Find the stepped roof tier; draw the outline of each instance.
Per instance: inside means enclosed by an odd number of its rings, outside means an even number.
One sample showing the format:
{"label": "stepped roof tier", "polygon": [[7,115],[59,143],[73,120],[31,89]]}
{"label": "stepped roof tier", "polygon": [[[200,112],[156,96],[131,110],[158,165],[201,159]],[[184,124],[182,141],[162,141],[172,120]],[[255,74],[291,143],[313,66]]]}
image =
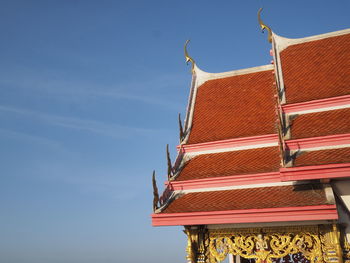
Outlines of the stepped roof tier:
{"label": "stepped roof tier", "polygon": [[[228,211],[253,211],[249,217],[224,216],[224,223],[237,223],[270,221],[262,213],[266,209],[281,209],[291,212],[298,207],[305,216],[286,216],[275,217],[281,221],[333,220],[338,218],[333,193],[329,180],[322,182],[318,190],[298,190],[301,186],[310,184],[308,180],[338,178],[342,179],[350,177],[350,53],[349,45],[350,29],[336,32],[299,39],[287,39],[272,33],[272,46],[273,64],[252,68],[221,73],[207,73],[199,69],[193,60],[193,78],[185,124],[177,157],[159,205],[152,217],[154,225],[165,225],[168,219],[170,225],[179,225],[194,224],[188,217],[188,213],[204,213],[197,224],[210,224],[210,213]],[[179,214],[186,219],[175,220],[174,214]],[[314,207],[323,207],[322,213]]]}
{"label": "stepped roof tier", "polygon": [[180,144],[177,148],[178,154],[173,166],[169,161],[168,178],[164,192],[160,198],[155,190],[155,203],[152,221],[154,226],[173,225],[219,227],[269,223],[294,225],[327,224],[331,222],[345,223],[350,237],[350,29],[315,36],[297,39],[288,39],[277,35],[262,23],[261,27],[270,30],[269,40],[272,44],[273,64],[222,73],[207,73],[199,69],[185,48],[186,60],[192,63],[192,81],[184,128],[180,133]]}
{"label": "stepped roof tier", "polygon": [[283,74],[283,82],[286,92],[286,99],[287,103],[295,103],[340,96],[349,94],[350,72],[350,35],[347,30],[301,39],[287,39],[274,35],[274,39],[276,44],[276,49],[279,53],[279,58],[281,62],[279,65]]}
{"label": "stepped roof tier", "polygon": [[252,69],[252,72],[227,77],[208,80],[196,89],[196,95],[193,101],[193,108],[191,113],[193,116],[191,123],[189,123],[189,139],[184,141],[184,144],[194,144],[236,138],[255,136],[276,133],[275,121],[274,96],[273,84],[274,79],[271,66],[266,66],[258,69]]}
{"label": "stepped roof tier", "polygon": [[312,185],[308,184],[300,185],[294,185],[285,183],[274,186],[264,187],[254,185],[247,188],[243,187],[228,187],[214,190],[208,189],[200,191],[189,190],[180,192],[179,196],[169,203],[159,215],[153,217],[154,224],[159,225],[192,225],[215,224],[242,223],[278,222],[285,221],[324,220],[337,219],[338,217],[333,196],[326,196],[326,191],[322,185]]}

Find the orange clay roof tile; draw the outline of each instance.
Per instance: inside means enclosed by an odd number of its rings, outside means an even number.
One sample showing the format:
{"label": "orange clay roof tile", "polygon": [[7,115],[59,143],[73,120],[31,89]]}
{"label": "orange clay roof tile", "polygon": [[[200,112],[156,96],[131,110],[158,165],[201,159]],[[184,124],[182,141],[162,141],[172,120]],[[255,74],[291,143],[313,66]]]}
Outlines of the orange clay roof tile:
{"label": "orange clay roof tile", "polygon": [[334,110],[329,111],[314,113],[300,115],[293,120],[291,130],[292,139],[297,139],[302,138],[322,136],[340,134],[350,133],[350,108],[346,109]]}
{"label": "orange clay roof tile", "polygon": [[287,103],[293,103],[338,96],[345,95],[350,93],[350,38],[350,33],[345,35],[337,36],[290,46],[280,53],[281,63]]}
{"label": "orange clay roof tile", "polygon": [[276,133],[275,122],[275,108],[274,89],[273,85],[274,77],[271,70],[263,71],[208,81],[199,87],[196,97],[193,120],[188,144],[192,144],[242,137],[262,135]]}
{"label": "orange clay roof tile", "polygon": [[310,185],[284,186],[270,187],[246,189],[242,189],[219,191],[188,193],[173,201],[169,205],[162,213],[199,212],[220,211],[247,209],[278,208],[276,207],[295,207],[302,206],[323,205],[328,203],[323,189],[321,185]]}
{"label": "orange clay roof tile", "polygon": [[325,150],[311,151],[302,153],[298,156],[297,156],[295,161],[294,162],[294,166],[301,166],[316,165],[329,164],[342,163],[346,163],[350,162],[350,149],[348,146],[347,148],[331,149]]}
{"label": "orange clay roof tile", "polygon": [[258,173],[278,171],[280,164],[279,147],[269,147],[267,148],[262,148],[245,150],[210,154],[204,154],[196,156],[187,163],[176,179],[176,181],[181,181],[214,177],[229,176],[233,175]]}

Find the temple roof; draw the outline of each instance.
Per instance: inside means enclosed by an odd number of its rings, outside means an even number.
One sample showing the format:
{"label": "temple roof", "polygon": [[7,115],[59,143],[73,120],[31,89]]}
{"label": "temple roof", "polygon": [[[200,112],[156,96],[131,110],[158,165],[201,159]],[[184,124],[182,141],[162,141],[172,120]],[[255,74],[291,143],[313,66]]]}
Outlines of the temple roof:
{"label": "temple roof", "polygon": [[193,77],[184,129],[181,134],[177,158],[173,165],[168,167],[168,179],[164,193],[160,198],[155,194],[155,203],[159,202],[152,217],[153,225],[185,225],[295,221],[334,220],[338,218],[332,186],[318,181],[343,180],[350,177],[350,47],[350,29],[299,39],[287,39],[271,33],[273,64],[252,68],[221,73],[207,73],[199,69],[193,60]]}

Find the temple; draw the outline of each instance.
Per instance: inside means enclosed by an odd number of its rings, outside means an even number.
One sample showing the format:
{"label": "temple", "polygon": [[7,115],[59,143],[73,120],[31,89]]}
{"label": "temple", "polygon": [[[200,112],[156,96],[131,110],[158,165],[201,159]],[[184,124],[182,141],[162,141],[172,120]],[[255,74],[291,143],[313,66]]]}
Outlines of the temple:
{"label": "temple", "polygon": [[275,34],[259,17],[260,27],[268,31],[268,40],[271,44],[272,63],[267,65],[221,73],[208,73],[200,70],[185,48],[186,60],[192,63],[192,81],[184,126],[180,120],[180,142],[175,162],[171,163],[168,151],[168,177],[163,194],[159,197],[156,182],[153,175],[154,195],[152,221],[153,226],[164,226],[183,225],[188,238],[187,249],[187,261],[193,263],[242,262],[272,263],[293,262],[350,262],[350,29],[297,39],[289,39]]}

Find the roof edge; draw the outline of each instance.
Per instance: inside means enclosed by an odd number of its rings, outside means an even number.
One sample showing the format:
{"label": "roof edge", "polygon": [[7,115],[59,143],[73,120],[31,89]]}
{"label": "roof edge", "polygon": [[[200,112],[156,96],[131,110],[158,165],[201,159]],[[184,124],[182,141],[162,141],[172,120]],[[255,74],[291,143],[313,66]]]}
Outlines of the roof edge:
{"label": "roof edge", "polygon": [[345,29],[341,30],[331,32],[300,38],[288,38],[281,36],[277,35],[276,33],[272,32],[274,41],[275,41],[278,51],[280,52],[290,46],[303,43],[319,40],[331,37],[333,37],[348,34],[350,34],[350,29]]}
{"label": "roof edge", "polygon": [[278,134],[266,134],[268,135],[263,135],[244,137],[240,137],[236,138],[219,140],[215,141],[211,141],[199,143],[187,144],[181,144],[177,146],[178,152],[182,151],[184,154],[189,153],[197,155],[198,154],[204,154],[230,151],[251,149],[258,148],[278,146]]}
{"label": "roof edge", "polygon": [[217,79],[221,79],[223,78],[235,76],[247,74],[264,71],[271,70],[275,69],[273,65],[268,64],[266,65],[265,65],[253,67],[242,69],[235,70],[223,72],[215,73],[206,72],[202,70],[201,70],[196,64],[194,68],[194,72],[196,75],[197,79],[197,83],[196,83],[198,87],[200,86],[207,81]]}
{"label": "roof edge", "polygon": [[[212,187],[207,185],[205,187],[207,188],[194,188],[177,190],[173,191],[175,192],[182,195],[186,194],[203,192],[207,192],[228,191],[232,190],[251,189],[263,188],[272,187],[278,187],[289,186],[304,185],[305,183],[306,182],[290,181],[286,181],[282,182],[282,181],[267,182],[259,183],[258,180],[255,184],[235,185],[229,184],[231,185],[225,186],[216,186]],[[276,172],[272,172],[269,174],[276,174]],[[181,181],[176,181],[179,182]]]}
{"label": "roof edge", "polygon": [[159,214],[152,214],[152,226],[158,226],[185,225],[221,224],[240,223],[280,222],[289,221],[303,221],[326,220],[334,220],[338,219],[338,215],[336,205],[318,205],[314,206],[288,207],[257,209],[232,210],[224,211],[202,212],[175,213]]}

